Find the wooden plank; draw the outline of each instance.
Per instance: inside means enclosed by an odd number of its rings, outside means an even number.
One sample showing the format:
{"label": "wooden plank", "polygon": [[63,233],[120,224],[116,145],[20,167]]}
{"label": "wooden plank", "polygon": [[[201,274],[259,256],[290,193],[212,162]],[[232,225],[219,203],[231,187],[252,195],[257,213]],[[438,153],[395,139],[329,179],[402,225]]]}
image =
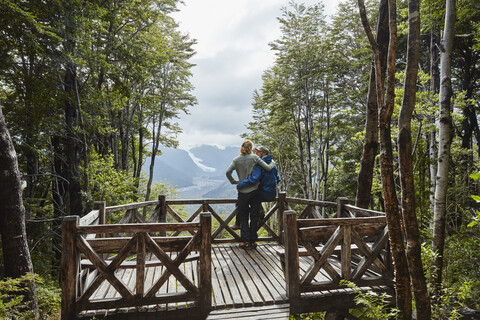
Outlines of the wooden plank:
{"label": "wooden plank", "polygon": [[289,312],[290,308],[289,304],[282,304],[278,305],[273,305],[256,307],[242,308],[233,309],[225,310],[220,310],[211,312],[207,318],[207,320],[222,320],[226,319],[233,320],[253,320],[276,319],[290,319],[290,314]]}
{"label": "wooden plank", "polygon": [[227,251],[224,246],[218,247],[218,251],[222,256],[222,270],[228,274],[227,280],[227,284],[230,289],[232,289],[232,296],[234,301],[234,305],[245,306],[252,306],[253,303],[243,282],[239,273]]}
{"label": "wooden plank", "polygon": [[[121,278],[119,278],[131,292],[135,292],[136,269],[127,269]],[[117,298],[121,298],[121,295],[117,292],[118,293],[114,296]]]}
{"label": "wooden plank", "polygon": [[153,304],[159,304],[185,301],[194,300],[194,296],[190,293],[173,293],[175,294],[170,294],[148,298],[145,298],[141,300],[133,298],[127,299],[122,299],[118,300],[116,299],[96,301],[89,302],[86,306],[89,310],[102,309],[110,309],[127,308]]}
{"label": "wooden plank", "polygon": [[286,293],[286,284],[285,279],[284,272],[281,267],[280,262],[280,260],[276,253],[277,247],[281,247],[279,246],[274,246],[270,244],[264,246],[258,247],[256,248],[260,248],[263,252],[263,256],[266,260],[265,261],[273,272],[278,275],[278,279],[282,279],[284,281],[279,281]]}
{"label": "wooden plank", "polygon": [[152,205],[157,205],[159,201],[155,200],[154,201],[150,201],[135,203],[106,207],[104,212],[108,213],[120,211],[135,209],[137,209]]}
{"label": "wooden plank", "polygon": [[241,265],[243,268],[242,277],[247,286],[251,295],[254,305],[264,305],[266,300],[271,302],[272,298],[268,296],[269,292],[265,286],[261,278],[257,273],[254,267],[251,262],[251,258],[246,250],[242,249],[237,246],[231,246],[230,249],[237,259],[239,266]]}
{"label": "wooden plank", "polygon": [[288,197],[286,197],[286,201],[290,204],[294,204],[292,203],[298,204],[315,205],[315,206],[331,208],[335,208],[337,207],[337,203],[336,202],[332,202],[315,200],[303,199]]}
{"label": "wooden plank", "polygon": [[[145,265],[147,268],[159,266],[164,264],[162,262],[154,258],[150,258],[145,261]],[[124,261],[117,267],[118,269],[123,268],[135,268],[137,267],[137,263],[134,259],[134,261]],[[87,259],[83,259],[82,258],[81,263],[82,268],[90,269],[94,269],[95,267],[91,261]],[[184,262],[192,261],[194,260],[198,260],[200,255],[196,254],[191,254],[186,259],[185,257]],[[111,260],[106,260],[107,265],[111,264]]]}
{"label": "wooden plank", "polygon": [[298,227],[300,228],[316,226],[328,226],[351,225],[374,224],[381,224],[386,225],[386,216],[376,216],[374,217],[367,217],[345,218],[333,218],[311,219],[298,219]]}
{"label": "wooden plank", "polygon": [[[306,242],[310,242],[316,246],[326,241],[332,236],[335,231],[337,227],[335,224],[331,226],[315,226],[300,228],[300,243]],[[361,224],[359,225],[351,225],[356,231],[359,235],[363,237],[368,236],[376,236],[383,231],[385,224]],[[349,224],[346,225],[340,224],[337,226],[348,226]]]}
{"label": "wooden plank", "polygon": [[80,218],[79,223],[79,225],[89,225],[91,224],[95,221],[99,219],[99,210],[92,210],[86,215]]}
{"label": "wooden plank", "polygon": [[205,203],[210,204],[235,204],[237,200],[236,198],[231,198],[227,199],[171,199],[166,202],[170,205],[185,205],[198,204],[200,205]]}
{"label": "wooden plank", "polygon": [[200,224],[192,222],[188,223],[156,223],[134,224],[130,223],[126,224],[104,225],[82,226],[78,227],[78,233],[83,234],[91,234],[112,233],[116,234],[123,233],[160,232],[173,231],[195,231],[200,228]]}
{"label": "wooden plank", "polygon": [[245,255],[246,254],[245,250],[240,248],[236,246],[229,247],[230,257],[233,263],[240,273],[241,279],[244,283],[251,298],[254,306],[264,305],[264,299],[258,286],[260,280],[254,271],[248,263],[247,263]]}
{"label": "wooden plank", "polygon": [[[144,286],[144,290],[147,291],[150,289],[153,284],[154,279],[155,275],[155,266],[157,265],[151,265],[147,267],[146,266],[145,277]],[[147,253],[146,256],[146,263],[152,262],[151,260],[153,259],[151,253]]]}
{"label": "wooden plank", "polygon": [[222,308],[234,306],[227,290],[227,294],[224,298],[224,294],[222,291],[222,287],[225,287],[226,285],[223,273],[217,259],[216,255],[212,251],[212,288],[214,301],[212,304],[213,309],[218,308]]}
{"label": "wooden plank", "polygon": [[[305,286],[302,286],[302,292],[313,291],[324,292],[322,291],[341,288],[343,287],[337,283],[328,282],[318,283],[315,282]],[[362,278],[364,279],[354,281],[355,284],[360,287],[376,286],[380,285],[384,285],[384,286],[392,284],[392,282],[384,279],[385,278]]]}
{"label": "wooden plank", "polygon": [[[234,286],[230,291],[227,282],[228,277],[231,276],[230,270],[227,267],[225,271],[220,259],[224,259],[215,247],[213,247],[212,254],[212,265],[215,271],[214,275],[216,276],[219,283],[219,287],[218,290],[220,290],[223,297],[224,303],[224,307],[229,308],[234,306],[234,301],[232,297],[232,294],[239,295],[238,291]],[[215,286],[214,289],[215,292]]]}
{"label": "wooden plank", "polygon": [[385,214],[386,213],[377,211],[366,209],[360,208],[355,206],[346,204],[344,207],[345,207],[345,209],[356,214],[360,216],[385,216]]}
{"label": "wooden plank", "polygon": [[267,291],[269,292],[270,296],[263,295],[266,303],[272,301],[276,303],[280,302],[284,302],[288,300],[286,295],[286,291],[281,289],[281,285],[278,280],[278,276],[272,272],[272,269],[267,267],[264,262],[265,262],[265,258],[261,254],[260,248],[266,245],[259,245],[256,250],[252,250],[247,253],[252,258],[248,260],[257,274],[260,279],[264,284]]}
{"label": "wooden plank", "polygon": [[[87,239],[87,241],[93,249],[96,252],[100,254],[104,253],[108,254],[113,253],[118,253],[121,249],[125,247],[130,240],[130,238],[126,237],[116,237],[112,238],[103,238]],[[186,244],[190,241],[192,237],[188,236],[189,237],[177,237],[173,238],[167,237],[152,237],[153,241],[155,241],[163,250],[167,252],[172,251],[178,251],[184,248]],[[132,253],[135,251],[133,250],[128,253]]]}

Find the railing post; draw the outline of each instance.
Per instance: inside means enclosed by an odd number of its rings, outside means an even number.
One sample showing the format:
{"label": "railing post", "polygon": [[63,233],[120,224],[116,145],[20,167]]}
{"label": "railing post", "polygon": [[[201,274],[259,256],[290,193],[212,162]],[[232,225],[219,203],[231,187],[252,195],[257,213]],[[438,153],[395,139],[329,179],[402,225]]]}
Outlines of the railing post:
{"label": "railing post", "polygon": [[166,195],[159,195],[158,199],[159,201],[159,209],[158,222],[164,223],[165,222],[166,222],[167,209],[166,208]]}
{"label": "railing post", "polygon": [[[158,198],[159,203],[157,207],[158,209],[158,211],[157,222],[164,223],[166,222],[167,209],[166,208],[166,195],[159,195]],[[160,232],[161,237],[166,235],[166,232]]]}
{"label": "railing post", "polygon": [[[99,225],[103,225],[106,224],[106,202],[104,201],[95,201],[94,204],[94,210],[98,210],[99,212],[99,219],[98,223]],[[96,237],[100,238],[104,238],[105,236],[105,234],[97,234]]]}
{"label": "railing post", "polygon": [[299,267],[298,244],[298,239],[297,216],[295,211],[291,210],[285,211],[284,218],[284,225],[285,235],[284,239],[285,249],[285,265],[286,289],[290,304],[290,314],[296,314],[300,313],[300,286]]}
{"label": "railing post", "polygon": [[77,293],[77,267],[78,261],[77,257],[76,242],[77,227],[79,223],[79,216],[66,216],[62,222],[62,244],[61,267],[61,286],[62,290],[61,297],[61,320],[68,320],[76,318],[76,311],[75,304]]}
{"label": "railing post", "polygon": [[346,280],[351,280],[351,240],[352,226],[350,225],[345,225],[347,226],[343,226],[344,230],[343,242],[341,248],[341,266],[342,278]]}
{"label": "railing post", "polygon": [[203,212],[200,214],[201,236],[201,245],[199,261],[200,266],[199,283],[199,305],[202,316],[206,317],[210,313],[212,302],[212,290],[211,267],[212,262],[211,257],[212,244],[211,231],[211,214],[208,212]]}
{"label": "railing post", "polygon": [[99,224],[102,225],[106,223],[106,212],[105,207],[106,209],[106,205],[105,201],[95,201],[94,204],[94,210],[98,210],[99,212]]}
{"label": "railing post", "polygon": [[348,204],[348,198],[344,197],[340,197],[338,198],[337,199],[337,212],[336,217],[339,218],[346,216],[344,213],[345,213],[344,206],[346,204]]}
{"label": "railing post", "polygon": [[277,215],[278,227],[278,234],[280,241],[281,244],[284,244],[284,237],[283,233],[284,227],[284,213],[286,209],[285,205],[286,201],[286,193],[284,192],[280,192],[278,196],[278,211]]}

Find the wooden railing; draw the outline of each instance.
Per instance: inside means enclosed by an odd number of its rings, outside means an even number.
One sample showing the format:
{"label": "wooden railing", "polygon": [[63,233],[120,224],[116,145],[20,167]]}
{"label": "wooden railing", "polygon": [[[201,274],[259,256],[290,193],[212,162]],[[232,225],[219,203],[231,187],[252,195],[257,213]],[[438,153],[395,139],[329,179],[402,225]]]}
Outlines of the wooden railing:
{"label": "wooden railing", "polygon": [[[132,223],[176,222],[181,223],[196,221],[201,212],[210,212],[213,218],[214,228],[212,228],[212,243],[233,243],[241,241],[240,234],[231,229],[229,225],[233,223],[237,213],[235,205],[237,199],[166,199],[166,195],[160,195],[158,200],[106,207],[105,202],[96,202],[93,211],[81,218],[81,225],[100,224],[107,224],[113,214],[120,212],[124,212],[115,224]],[[348,198],[338,198],[336,202],[303,199],[288,197],[282,191],[275,200],[264,203],[267,210],[263,219],[258,222],[262,226],[259,230],[260,236],[258,241],[283,243],[283,211],[292,210],[296,211],[299,219],[314,219],[338,217],[365,217],[375,215],[385,215],[381,212],[363,209],[348,204]],[[193,206],[193,213],[186,219],[174,207],[184,207]],[[214,205],[231,205],[232,209],[228,212],[223,207],[223,212],[214,209]],[[154,206],[153,213],[147,214],[146,208]],[[170,234],[172,236],[177,236],[181,233],[177,231]]]}
{"label": "wooden railing", "polygon": [[[159,200],[107,207],[104,202],[96,202],[93,210],[84,217],[66,217],[63,222],[62,275],[62,319],[73,319],[80,311],[141,306],[182,301],[195,301],[203,315],[211,306],[211,243],[232,243],[241,241],[240,234],[229,227],[238,212],[235,207],[236,199],[167,200],[165,196],[160,196]],[[258,241],[279,242],[285,245],[284,257],[287,290],[293,309],[302,305],[302,297],[305,293],[338,288],[341,278],[363,285],[391,284],[392,280],[385,214],[348,205],[348,199],[340,198],[335,202],[318,201],[286,197],[286,193],[280,193],[277,199],[266,204],[268,209],[260,223],[264,231]],[[165,266],[167,271],[147,291],[142,280],[146,269],[154,263]],[[91,301],[90,297],[104,280],[110,283],[121,296],[115,299]],[[183,276],[178,267],[181,263],[193,259],[199,259],[198,275],[199,283],[195,284]],[[158,290],[171,274],[184,286],[186,292],[167,295],[158,294]],[[115,271],[124,268],[136,268],[136,282],[133,289],[126,287],[115,275]],[[308,271],[300,278],[299,265],[299,256],[313,256],[313,261]],[[194,206],[193,213],[184,219],[178,210],[179,206]],[[313,280],[322,268],[331,278],[319,284]],[[340,271],[332,266],[329,261],[336,255],[341,255]],[[232,209],[214,209],[215,205],[231,205]],[[147,253],[156,259],[146,259]],[[198,255],[191,253],[196,250],[200,251]]]}
{"label": "wooden railing", "polygon": [[[393,272],[388,245],[388,234],[385,215],[374,211],[362,209],[351,206],[345,206],[346,211],[341,214],[361,213],[363,217],[343,217],[312,219],[299,219],[294,211],[285,211],[284,218],[285,250],[278,253],[283,261],[288,296],[292,313],[308,312],[315,309],[315,304],[319,304],[313,297],[312,293],[344,288],[339,281],[346,280],[355,283],[358,287],[385,286],[393,286]],[[300,257],[311,256],[309,267],[301,275],[300,268]],[[315,281],[316,277],[324,280]],[[323,269],[322,276],[318,276]],[[304,264],[308,260],[302,260]]]}
{"label": "wooden railing", "polygon": [[[65,217],[62,224],[62,320],[74,319],[81,311],[145,306],[165,303],[194,301],[199,314],[207,315],[211,307],[211,217],[209,213],[200,213],[200,222],[180,223],[147,223],[108,225],[104,224],[92,225],[81,225],[85,223],[96,224],[105,210],[100,207],[98,219],[94,218],[95,214],[88,215],[80,219],[76,216]],[[90,298],[105,280],[120,294],[119,298],[92,300]],[[199,283],[192,283],[178,267],[190,258],[198,260],[197,278]],[[136,268],[136,277],[133,289],[128,287],[116,276],[115,271],[126,268]],[[172,274],[186,291],[160,295],[159,290]],[[163,274],[149,288],[145,288],[145,278],[146,268],[163,265]],[[193,235],[186,237],[163,237],[154,235],[186,231]],[[147,253],[156,259],[147,259]],[[113,237],[104,235],[123,235]],[[198,254],[191,254],[198,250]]]}

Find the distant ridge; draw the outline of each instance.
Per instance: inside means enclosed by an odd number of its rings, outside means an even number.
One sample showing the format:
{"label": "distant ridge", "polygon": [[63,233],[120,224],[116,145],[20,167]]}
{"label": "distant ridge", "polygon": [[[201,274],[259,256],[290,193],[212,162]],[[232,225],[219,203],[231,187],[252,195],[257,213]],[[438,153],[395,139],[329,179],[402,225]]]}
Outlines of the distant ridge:
{"label": "distant ridge", "polygon": [[[225,172],[234,157],[239,154],[239,147],[228,147],[221,149],[215,146],[207,145],[197,147],[193,148],[188,151],[180,149],[170,148],[161,148],[161,155],[156,157],[153,178],[153,182],[163,182],[177,187],[181,197],[186,196],[189,198],[229,198],[236,195],[235,187],[231,185],[226,179]],[[143,167],[146,174],[148,175],[151,158],[147,158]]]}

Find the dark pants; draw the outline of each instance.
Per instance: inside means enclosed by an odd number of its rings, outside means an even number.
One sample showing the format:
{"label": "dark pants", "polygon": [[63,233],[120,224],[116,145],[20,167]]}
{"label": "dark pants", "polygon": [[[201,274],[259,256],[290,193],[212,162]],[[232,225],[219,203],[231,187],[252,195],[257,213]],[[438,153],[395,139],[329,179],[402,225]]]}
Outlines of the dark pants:
{"label": "dark pants", "polygon": [[259,190],[255,190],[249,193],[238,193],[238,212],[237,216],[240,223],[242,241],[247,242],[253,242],[257,240],[257,234],[259,213],[261,204],[261,198]]}

